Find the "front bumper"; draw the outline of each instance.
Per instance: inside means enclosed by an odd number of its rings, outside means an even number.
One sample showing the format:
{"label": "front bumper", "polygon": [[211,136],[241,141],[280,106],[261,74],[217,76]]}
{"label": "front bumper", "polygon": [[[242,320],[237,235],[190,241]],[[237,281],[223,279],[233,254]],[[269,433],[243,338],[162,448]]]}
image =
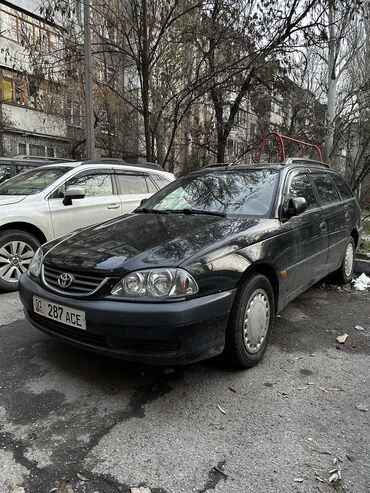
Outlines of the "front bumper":
{"label": "front bumper", "polygon": [[[234,290],[184,301],[158,303],[128,302],[122,301],[74,299],[57,295],[37,284],[26,275],[22,275],[19,286],[19,294],[24,307],[25,314],[32,326],[48,334],[85,349],[107,355],[132,361],[152,364],[173,365],[188,364],[215,356],[223,351],[225,340],[225,332],[231,307],[235,294]],[[86,331],[74,328],[33,313],[33,295],[44,298],[53,302],[86,312]]]}

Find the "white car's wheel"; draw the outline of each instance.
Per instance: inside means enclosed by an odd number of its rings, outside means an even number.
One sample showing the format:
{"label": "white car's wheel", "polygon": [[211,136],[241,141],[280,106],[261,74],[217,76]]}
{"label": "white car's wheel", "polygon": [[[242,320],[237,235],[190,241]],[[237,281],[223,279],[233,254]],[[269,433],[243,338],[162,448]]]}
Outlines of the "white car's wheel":
{"label": "white car's wheel", "polygon": [[21,275],[26,272],[33,256],[40,244],[34,236],[26,232],[18,230],[0,231],[0,290],[7,291],[16,291],[18,287],[18,283]]}

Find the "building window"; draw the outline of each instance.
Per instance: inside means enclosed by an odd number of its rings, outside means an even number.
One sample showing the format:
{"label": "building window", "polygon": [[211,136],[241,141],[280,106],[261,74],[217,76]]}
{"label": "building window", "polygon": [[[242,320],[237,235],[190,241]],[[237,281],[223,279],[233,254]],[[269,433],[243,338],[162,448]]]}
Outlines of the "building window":
{"label": "building window", "polygon": [[39,145],[31,144],[29,145],[30,155],[33,156],[45,156],[45,146]]}
{"label": "building window", "polygon": [[46,149],[46,153],[47,157],[55,157],[55,148],[51,147],[47,147]]}
{"label": "building window", "polygon": [[1,34],[2,36],[17,42],[32,46],[36,45],[42,51],[48,53],[52,53],[59,47],[61,39],[59,33],[49,29],[47,25],[31,16],[16,10],[12,10],[10,7],[6,10],[7,7],[2,6],[0,10],[1,22]]}
{"label": "building window", "polygon": [[73,126],[80,127],[81,125],[81,111],[82,113],[80,101],[72,100],[69,102],[70,116],[70,125]]}
{"label": "building window", "polygon": [[3,94],[3,100],[6,101],[12,102],[15,100],[14,89],[14,84],[12,80],[7,79],[3,78],[2,90]]}
{"label": "building window", "polygon": [[236,121],[237,125],[244,127],[246,123],[247,117],[247,113],[245,110],[241,109],[239,109],[236,116]]}
{"label": "building window", "polygon": [[27,145],[24,143],[18,143],[18,154],[21,155],[27,155]]}
{"label": "building window", "polygon": [[252,139],[256,137],[256,126],[255,124],[251,124],[250,127],[250,138],[252,138]]}

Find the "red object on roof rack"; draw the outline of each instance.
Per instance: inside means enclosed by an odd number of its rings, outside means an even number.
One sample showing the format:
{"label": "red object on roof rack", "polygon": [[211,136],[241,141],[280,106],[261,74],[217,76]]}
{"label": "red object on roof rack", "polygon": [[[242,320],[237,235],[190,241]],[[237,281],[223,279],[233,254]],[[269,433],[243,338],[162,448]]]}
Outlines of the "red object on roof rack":
{"label": "red object on roof rack", "polygon": [[316,145],[312,144],[292,138],[293,137],[286,136],[274,131],[267,134],[262,140],[259,150],[258,158],[256,163],[260,163],[262,158],[267,139],[272,136],[277,138],[280,144],[281,152],[281,159],[283,162],[286,158],[285,145],[285,141],[291,142],[304,146],[302,151],[301,156],[303,156],[306,150],[310,148],[316,151],[320,161],[322,161],[322,153],[320,148]]}

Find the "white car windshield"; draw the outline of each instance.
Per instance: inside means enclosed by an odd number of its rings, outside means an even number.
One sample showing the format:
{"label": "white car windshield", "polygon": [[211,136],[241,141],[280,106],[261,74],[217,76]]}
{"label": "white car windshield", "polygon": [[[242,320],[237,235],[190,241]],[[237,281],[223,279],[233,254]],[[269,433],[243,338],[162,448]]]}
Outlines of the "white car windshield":
{"label": "white car windshield", "polygon": [[24,172],[12,178],[11,178],[0,184],[0,195],[32,195],[40,192],[70,170],[70,168],[65,167],[57,167],[53,168],[39,168]]}

